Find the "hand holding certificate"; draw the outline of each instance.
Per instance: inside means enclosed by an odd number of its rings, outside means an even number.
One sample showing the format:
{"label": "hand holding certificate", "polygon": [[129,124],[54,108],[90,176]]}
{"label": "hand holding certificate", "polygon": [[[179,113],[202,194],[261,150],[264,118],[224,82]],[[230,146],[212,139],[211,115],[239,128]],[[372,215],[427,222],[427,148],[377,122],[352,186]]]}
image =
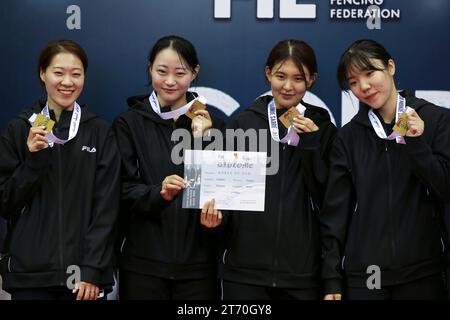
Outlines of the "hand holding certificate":
{"label": "hand holding certificate", "polygon": [[182,189],[186,187],[186,183],[182,178],[177,175],[170,175],[172,176],[168,176],[162,181],[160,195],[167,201],[171,201],[180,191]]}
{"label": "hand holding certificate", "polygon": [[187,181],[187,186],[184,190],[183,195],[183,208],[193,208],[200,209],[208,201],[215,199],[215,208],[223,210],[264,211],[265,187],[266,165],[266,153],[262,152],[245,152],[223,151],[193,150],[185,150],[185,161],[184,180]]}
{"label": "hand holding certificate", "polygon": [[222,220],[222,213],[221,211],[216,209],[215,206],[215,199],[210,200],[212,201],[207,201],[203,206],[201,213],[200,220],[201,224],[208,228],[213,228],[217,227],[221,224]]}

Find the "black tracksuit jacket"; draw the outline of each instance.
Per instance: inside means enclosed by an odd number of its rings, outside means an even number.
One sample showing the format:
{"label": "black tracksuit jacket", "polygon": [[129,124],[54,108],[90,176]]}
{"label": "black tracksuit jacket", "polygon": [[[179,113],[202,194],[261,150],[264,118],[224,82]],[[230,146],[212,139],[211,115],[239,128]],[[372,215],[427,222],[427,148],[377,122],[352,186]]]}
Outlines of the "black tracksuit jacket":
{"label": "black tracksuit jacket", "polygon": [[[191,137],[191,120],[185,115],[180,116],[175,123],[172,119],[165,120],[153,111],[148,100],[148,95],[128,97],[129,110],[120,115],[113,123],[122,157],[122,197],[121,226],[122,226],[119,264],[121,268],[138,273],[151,275],[167,279],[190,279],[215,278],[217,274],[217,264],[219,252],[219,233],[203,228],[200,222],[200,210],[182,209],[182,191],[171,201],[164,200],[160,194],[162,182],[166,176],[176,174],[183,178],[184,164],[173,164],[171,157],[172,149],[179,143],[170,139],[175,129],[185,129]],[[212,118],[214,128],[223,128],[225,124],[219,119]],[[195,97],[188,92],[188,101]],[[182,147],[177,153],[183,155]]]}
{"label": "black tracksuit jacket", "polygon": [[326,293],[342,293],[344,283],[352,287],[365,287],[367,279],[372,273],[366,269],[373,264],[381,268],[381,286],[386,286],[404,283],[443,271],[447,238],[443,217],[446,203],[450,196],[450,122],[446,110],[403,92],[407,105],[416,110],[425,124],[424,134],[419,137],[405,137],[406,145],[398,144],[393,140],[389,141],[379,138],[372,127],[368,117],[369,106],[362,106],[358,114],[346,125],[340,131],[331,154],[331,165],[329,182],[322,212],[322,227],[324,256],[323,275]]}
{"label": "black tracksuit jacket", "polygon": [[[320,286],[321,253],[319,214],[328,175],[327,159],[337,128],[331,123],[327,110],[304,103],[307,108],[305,116],[312,119],[320,129],[316,132],[300,134],[300,142],[297,147],[274,142],[279,151],[279,171],[274,175],[266,175],[265,208],[264,212],[256,212],[234,211],[227,214],[224,221],[226,236],[226,247],[220,267],[220,275],[224,280],[270,287],[293,288],[312,288]],[[268,104],[273,97],[265,96],[258,99],[247,109],[233,118],[227,127],[234,129],[265,129],[267,134],[267,145],[268,157],[272,156],[270,131],[267,112]],[[279,121],[280,138],[284,137],[287,131]],[[278,117],[285,110],[278,110]],[[247,152],[250,146],[245,147]]]}
{"label": "black tracksuit jacket", "polygon": [[[28,151],[27,140],[30,127],[28,119],[33,113],[40,113],[45,104],[41,103],[23,112],[9,123],[2,133],[0,143],[0,215],[8,221],[8,231],[5,244],[2,250],[1,268],[5,289],[67,286],[68,277],[75,274],[68,267],[72,265],[80,267],[81,280],[100,286],[110,286],[114,283],[112,274],[115,230],[115,224],[118,213],[120,190],[120,157],[111,126],[96,116],[87,106],[82,106],[78,135],[64,145],[57,145],[32,153]],[[67,138],[69,130],[72,112],[63,111],[60,119],[53,131],[59,138]]]}

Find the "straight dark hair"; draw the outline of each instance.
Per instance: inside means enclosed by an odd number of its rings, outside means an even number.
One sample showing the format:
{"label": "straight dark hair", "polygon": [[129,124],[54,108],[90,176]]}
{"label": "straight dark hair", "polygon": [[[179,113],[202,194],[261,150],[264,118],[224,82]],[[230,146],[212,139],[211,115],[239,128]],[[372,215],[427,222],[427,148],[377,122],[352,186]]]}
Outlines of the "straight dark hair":
{"label": "straight dark hair", "polygon": [[291,59],[297,67],[305,79],[306,82],[304,67],[305,66],[311,75],[317,74],[318,68],[316,58],[314,51],[307,43],[303,41],[290,39],[291,40],[283,40],[277,43],[272,49],[268,57],[266,62],[266,66],[272,71],[274,66],[279,63],[283,64],[287,60]]}
{"label": "straight dark hair", "polygon": [[[361,71],[373,71],[377,70],[381,71],[386,69],[388,67],[389,61],[392,57],[382,45],[374,40],[366,39],[362,39],[354,42],[342,55],[339,62],[337,73],[337,77],[339,85],[342,90],[347,90],[349,89],[347,81],[348,79],[348,74],[351,69],[355,69]],[[383,68],[378,65],[374,64],[374,60],[378,60],[382,62]]]}
{"label": "straight dark hair", "polygon": [[167,48],[173,49],[188,65],[187,67],[191,70],[191,72],[195,73],[195,69],[199,63],[198,57],[195,48],[191,42],[179,36],[174,35],[170,35],[159,39],[155,44],[151,50],[148,57],[148,66],[151,66],[155,60],[158,53]]}
{"label": "straight dark hair", "polygon": [[88,59],[86,54],[83,48],[77,43],[71,40],[64,39],[58,40],[47,43],[41,51],[38,61],[37,70],[39,80],[42,86],[46,86],[45,85],[40,78],[40,74],[41,70],[45,71],[50,64],[52,60],[57,54],[62,53],[69,53],[74,55],[78,57],[81,61],[83,65],[84,73],[88,72],[87,71],[88,65]]}

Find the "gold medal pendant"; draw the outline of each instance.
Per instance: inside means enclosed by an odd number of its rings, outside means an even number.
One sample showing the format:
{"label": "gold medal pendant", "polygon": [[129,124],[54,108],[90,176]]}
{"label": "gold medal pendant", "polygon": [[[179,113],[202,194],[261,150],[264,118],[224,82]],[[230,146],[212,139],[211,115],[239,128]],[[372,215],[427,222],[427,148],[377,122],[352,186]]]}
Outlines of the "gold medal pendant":
{"label": "gold medal pendant", "polygon": [[54,121],[40,113],[36,116],[35,122],[34,120],[33,127],[35,127],[44,126],[47,133],[51,133],[53,127],[55,123],[55,121]]}

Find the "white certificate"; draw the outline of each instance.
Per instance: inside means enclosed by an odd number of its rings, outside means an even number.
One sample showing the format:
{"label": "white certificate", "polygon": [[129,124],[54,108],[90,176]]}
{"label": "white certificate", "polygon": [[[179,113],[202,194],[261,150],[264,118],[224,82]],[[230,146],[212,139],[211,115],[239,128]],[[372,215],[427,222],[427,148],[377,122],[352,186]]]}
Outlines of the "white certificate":
{"label": "white certificate", "polygon": [[266,152],[246,152],[224,151],[198,150],[185,150],[184,157],[184,178],[188,184],[183,193],[183,208],[202,208],[205,202],[209,201],[214,198],[217,209],[226,210],[264,211],[265,195],[266,162],[267,156]]}

